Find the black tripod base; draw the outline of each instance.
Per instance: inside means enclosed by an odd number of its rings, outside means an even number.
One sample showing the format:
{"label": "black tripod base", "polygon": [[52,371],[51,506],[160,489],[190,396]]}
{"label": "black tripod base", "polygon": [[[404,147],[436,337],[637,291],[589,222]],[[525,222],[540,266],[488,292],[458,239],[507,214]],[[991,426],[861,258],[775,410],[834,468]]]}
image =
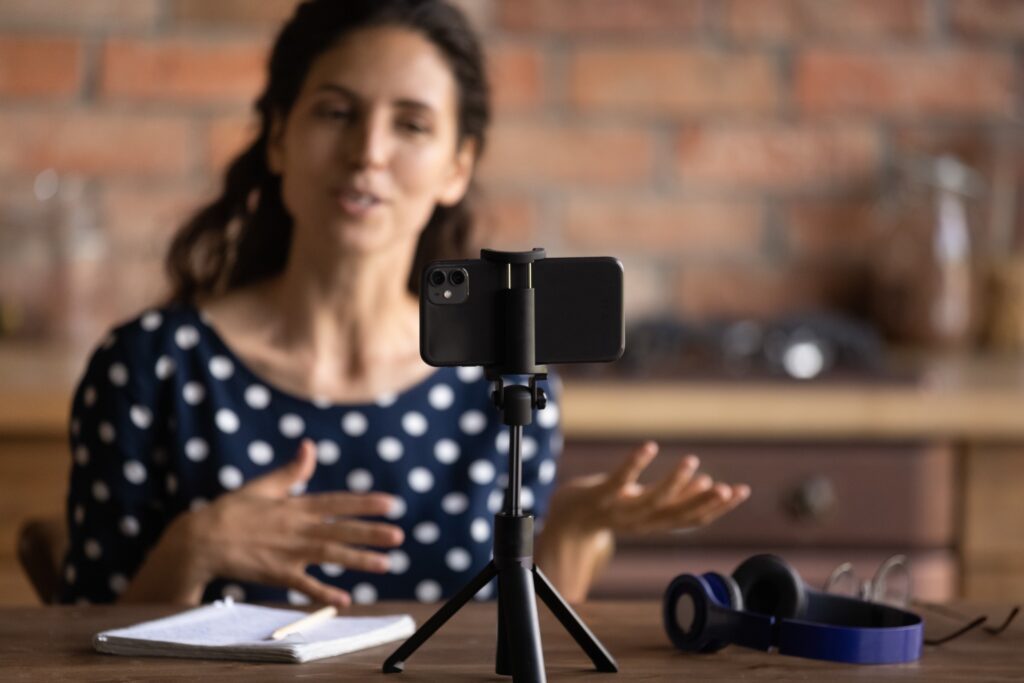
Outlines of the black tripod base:
{"label": "black tripod base", "polygon": [[613,673],[618,671],[617,664],[611,655],[558,593],[544,574],[535,566],[530,570],[520,564],[511,564],[499,570],[493,560],[430,618],[386,660],[383,666],[383,673],[396,673],[404,670],[404,662],[410,656],[482,588],[496,576],[499,582],[498,607],[498,634],[496,660],[496,674],[512,676],[515,683],[542,683],[546,680],[536,605],[535,594],[542,600],[589,657],[598,671]]}

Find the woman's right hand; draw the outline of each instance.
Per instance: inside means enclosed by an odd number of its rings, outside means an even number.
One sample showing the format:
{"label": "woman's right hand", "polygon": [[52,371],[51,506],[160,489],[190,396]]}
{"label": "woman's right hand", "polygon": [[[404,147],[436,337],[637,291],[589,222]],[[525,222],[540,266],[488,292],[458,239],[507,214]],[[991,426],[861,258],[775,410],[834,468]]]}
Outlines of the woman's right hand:
{"label": "woman's right hand", "polygon": [[[392,524],[362,520],[356,517],[385,515],[394,503],[394,497],[381,493],[323,493],[295,496],[290,492],[304,486],[316,468],[315,445],[304,439],[293,461],[272,472],[251,481],[236,491],[220,496],[209,505],[181,515],[167,528],[167,546],[179,548],[178,563],[184,560],[189,588],[187,602],[197,602],[206,583],[215,578],[231,579],[285,587],[299,591],[317,602],[346,606],[352,602],[348,592],[324,583],[305,572],[309,564],[332,563],[356,570],[383,573],[389,569],[388,555],[362,548],[366,546],[382,548],[399,546],[405,538],[402,529]],[[136,587],[134,580],[124,597],[130,598]]]}

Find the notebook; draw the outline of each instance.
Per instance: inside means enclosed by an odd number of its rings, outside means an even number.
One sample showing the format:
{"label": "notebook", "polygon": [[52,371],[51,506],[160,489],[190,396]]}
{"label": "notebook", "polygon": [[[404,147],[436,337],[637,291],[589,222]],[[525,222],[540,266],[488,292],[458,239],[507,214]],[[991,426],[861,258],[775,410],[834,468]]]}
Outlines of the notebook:
{"label": "notebook", "polygon": [[341,616],[333,618],[277,641],[267,639],[272,632],[305,616],[306,612],[253,605],[225,599],[171,616],[123,628],[104,631],[94,636],[93,645],[98,652],[137,656],[162,656],[298,663],[339,655],[405,638],[415,631],[415,623],[409,615],[362,617]]}

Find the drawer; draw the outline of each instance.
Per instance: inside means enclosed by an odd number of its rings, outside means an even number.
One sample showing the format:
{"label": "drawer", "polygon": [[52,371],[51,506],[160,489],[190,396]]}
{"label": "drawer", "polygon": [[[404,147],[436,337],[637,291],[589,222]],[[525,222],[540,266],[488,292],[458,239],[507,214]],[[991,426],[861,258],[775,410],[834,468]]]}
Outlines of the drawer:
{"label": "drawer", "polygon": [[[767,444],[743,445],[661,443],[661,452],[641,478],[645,484],[669,473],[681,456],[691,452],[701,457],[701,470],[724,482],[751,484],[752,496],[741,507],[706,528],[639,537],[621,536],[620,544],[779,547],[884,547],[896,550],[952,546],[955,532],[955,458],[951,447],[931,444]],[[558,476],[562,480],[574,476],[613,469],[620,464],[633,445],[576,441],[567,443]]]}

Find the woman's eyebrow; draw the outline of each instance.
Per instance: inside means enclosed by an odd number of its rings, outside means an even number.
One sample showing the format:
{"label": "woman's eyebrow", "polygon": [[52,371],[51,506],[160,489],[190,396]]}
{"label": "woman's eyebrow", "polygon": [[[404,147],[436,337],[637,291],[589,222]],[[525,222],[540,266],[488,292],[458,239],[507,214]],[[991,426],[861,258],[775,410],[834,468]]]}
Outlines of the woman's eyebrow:
{"label": "woman's eyebrow", "polygon": [[[346,87],[336,83],[324,83],[316,88],[316,92],[329,92],[339,94],[349,99],[359,102],[363,100],[356,92]],[[414,109],[429,112],[433,112],[435,107],[424,101],[411,98],[399,98],[392,103],[398,107],[409,109]]]}

